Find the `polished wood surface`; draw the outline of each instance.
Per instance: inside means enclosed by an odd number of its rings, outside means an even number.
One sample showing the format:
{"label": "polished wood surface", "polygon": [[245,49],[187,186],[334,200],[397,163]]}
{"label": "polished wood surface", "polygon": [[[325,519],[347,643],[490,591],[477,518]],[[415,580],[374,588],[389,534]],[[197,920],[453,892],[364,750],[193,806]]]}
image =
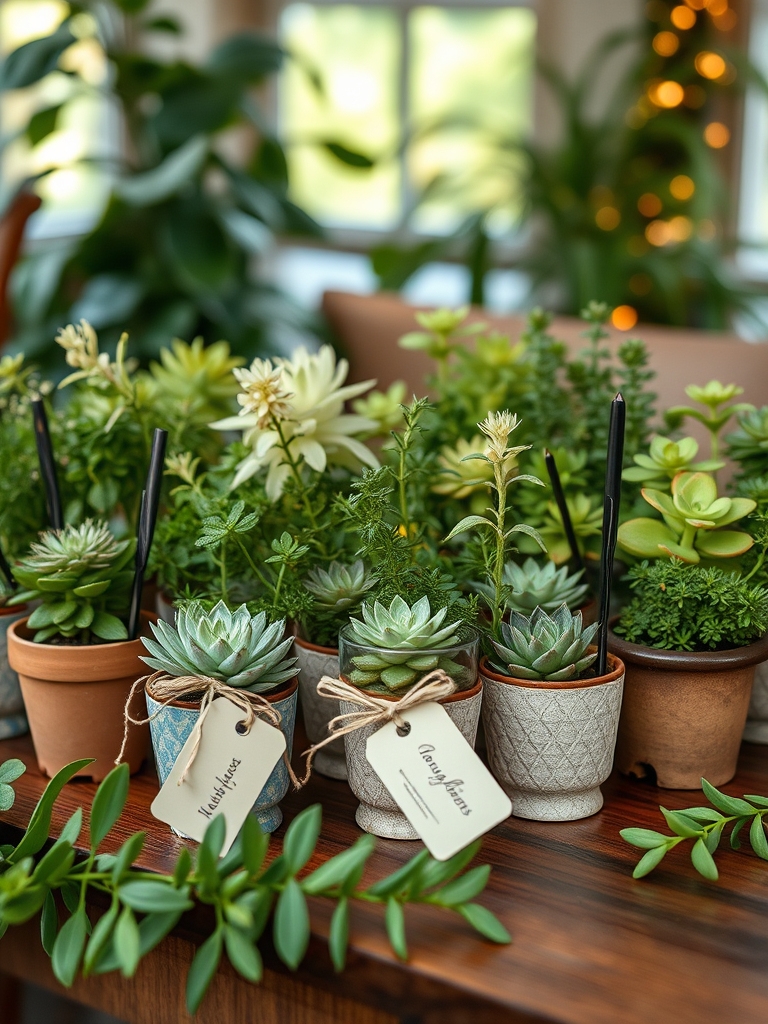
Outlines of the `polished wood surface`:
{"label": "polished wood surface", "polygon": [[[263,993],[251,992],[256,1015],[222,1017],[224,991],[231,989],[232,1008],[249,998],[228,967],[222,971],[211,1006],[217,1008],[219,1021],[321,1021],[336,1013],[339,1020],[452,1022],[548,1021],[572,1024],[639,1024],[706,1019],[764,1024],[768,1017],[768,866],[746,849],[719,854],[720,882],[708,883],[695,874],[686,854],[676,851],[648,880],[634,881],[630,874],[638,853],[620,840],[619,829],[630,824],[660,828],[659,802],[674,809],[698,803],[698,794],[658,790],[648,785],[613,777],[604,788],[607,803],[599,814],[577,823],[545,824],[511,818],[487,836],[479,860],[494,866],[488,889],[479,899],[499,916],[514,937],[511,947],[496,947],[480,939],[458,918],[425,906],[406,910],[411,961],[401,965],[388,949],[380,907],[355,908],[347,972],[335,977],[325,946],[331,907],[324,901],[312,900],[313,935],[308,957],[295,976],[282,967],[267,946],[264,952],[268,970]],[[152,1018],[127,993],[131,984],[116,978],[77,983],[76,997],[138,1024],[187,1019],[178,1006],[183,985],[175,980],[205,929],[204,913],[195,911],[182,921],[176,937],[150,957],[135,982],[153,976],[150,999],[157,1007],[160,994],[152,986],[170,969],[175,977],[167,989],[170,1009]],[[346,784],[317,777],[283,803],[287,822],[305,805],[319,801],[324,807],[324,830],[312,866],[348,845],[360,833],[354,822],[355,802]],[[149,836],[140,864],[149,870],[168,870],[183,843],[147,812],[158,785],[150,769],[133,780],[127,812],[104,846],[112,849],[134,830],[145,829]],[[30,769],[17,783],[17,804],[4,818],[8,826],[24,827],[46,781],[38,774],[28,738],[0,742],[0,759],[20,756]],[[768,748],[744,745],[737,778],[723,789],[732,794],[768,792]],[[9,934],[0,945],[0,969],[27,978],[30,970],[46,971],[44,957],[34,956],[40,967],[30,968],[36,928],[28,926],[22,943]],[[371,881],[394,869],[419,849],[421,844],[381,840],[367,876]],[[89,782],[67,785],[53,820],[54,835],[78,804],[89,802],[96,787]],[[111,994],[106,1003],[95,991],[111,984]],[[287,1017],[285,999],[296,1008]],[[279,850],[281,827],[272,846]]]}

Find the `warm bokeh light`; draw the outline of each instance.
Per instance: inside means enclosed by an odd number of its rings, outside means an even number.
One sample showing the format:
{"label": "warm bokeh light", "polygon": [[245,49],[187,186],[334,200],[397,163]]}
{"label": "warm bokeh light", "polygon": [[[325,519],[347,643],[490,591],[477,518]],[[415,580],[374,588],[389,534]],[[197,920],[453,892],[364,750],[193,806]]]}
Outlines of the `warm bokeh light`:
{"label": "warm bokeh light", "polygon": [[705,127],[704,136],[705,141],[711,148],[718,149],[725,147],[730,140],[730,131],[727,126],[720,122],[712,122]]}
{"label": "warm bokeh light", "polygon": [[719,16],[725,13],[728,8],[728,0],[705,0],[705,7],[712,16]]}
{"label": "warm bokeh light", "polygon": [[688,7],[694,10],[703,10],[706,5],[706,0],[684,0]]}
{"label": "warm bokeh light", "polygon": [[673,32],[664,30],[658,33],[652,41],[652,45],[655,52],[661,56],[666,57],[672,56],[678,50],[680,43],[678,36]]}
{"label": "warm bokeh light", "polygon": [[667,223],[662,220],[655,220],[648,224],[645,230],[645,237],[653,246],[660,247],[666,245],[669,239],[668,236]]}
{"label": "warm bokeh light", "polygon": [[694,62],[696,69],[701,76],[710,80],[716,80],[720,78],[725,74],[727,67],[726,63],[722,56],[710,51],[701,51],[696,57]]}
{"label": "warm bokeh light", "polygon": [[693,224],[689,217],[683,216],[674,216],[667,224],[668,237],[671,242],[682,242],[687,240],[691,235],[693,231]]}
{"label": "warm bokeh light", "polygon": [[677,175],[671,181],[669,187],[670,192],[674,198],[680,201],[685,201],[689,199],[693,196],[696,187],[694,182],[688,175]]}
{"label": "warm bokeh light", "polygon": [[600,229],[606,231],[611,231],[618,227],[621,217],[619,210],[612,206],[605,206],[596,211],[595,218],[595,222]]}
{"label": "warm bokeh light", "polygon": [[651,277],[645,273],[636,273],[630,277],[628,284],[631,291],[638,296],[644,296],[650,293],[653,287],[653,282]]}
{"label": "warm bokeh light", "polygon": [[680,5],[672,9],[670,15],[671,21],[675,27],[681,30],[686,30],[690,29],[695,25],[696,19],[696,14],[688,6]]}
{"label": "warm bokeh light", "polygon": [[703,106],[706,101],[706,90],[701,86],[694,84],[685,87],[684,94],[684,104],[691,109],[697,109]]}
{"label": "warm bokeh light", "polygon": [[668,109],[676,107],[682,103],[684,96],[684,90],[681,84],[672,80],[666,80],[651,86],[648,91],[649,98],[657,106]]}
{"label": "warm bokeh light", "polygon": [[622,305],[615,308],[611,315],[611,323],[617,329],[623,331],[631,330],[636,324],[638,320],[638,316],[637,312],[632,306],[626,305]]}
{"label": "warm bokeh light", "polygon": [[640,213],[644,216],[651,218],[658,216],[662,209],[663,204],[660,198],[655,193],[645,193],[638,198],[637,207]]}
{"label": "warm bokeh light", "polygon": [[727,32],[732,31],[738,23],[738,16],[734,10],[728,8],[721,14],[717,15],[713,15],[713,21],[715,25],[720,31]]}

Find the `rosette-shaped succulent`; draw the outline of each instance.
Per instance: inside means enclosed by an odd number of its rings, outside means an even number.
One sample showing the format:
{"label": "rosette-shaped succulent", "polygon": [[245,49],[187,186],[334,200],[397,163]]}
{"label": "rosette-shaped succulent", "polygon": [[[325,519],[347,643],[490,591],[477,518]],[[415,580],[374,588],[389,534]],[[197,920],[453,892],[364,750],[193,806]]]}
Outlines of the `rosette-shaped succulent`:
{"label": "rosette-shaped succulent", "polygon": [[263,611],[252,617],[245,604],[232,611],[221,601],[209,612],[198,602],[193,601],[177,610],[175,627],[161,621],[150,624],[155,639],[141,638],[150,655],[141,659],[149,666],[173,676],[206,676],[221,680],[231,686],[259,693],[270,691],[296,674],[296,659],[286,655],[293,642],[293,637],[284,639],[285,620],[269,623]]}
{"label": "rosette-shaped succulent", "polygon": [[[510,561],[504,567],[503,582],[509,589],[506,595],[506,602],[508,609],[523,613],[532,613],[538,606],[550,612],[565,603],[570,609],[576,609],[583,603],[588,590],[588,584],[580,582],[584,569],[570,575],[566,565],[558,569],[552,561],[546,561],[542,566],[533,558],[527,558],[522,566]],[[478,584],[477,589],[489,596],[493,596],[493,589],[488,584]]]}
{"label": "rosette-shaped succulent", "polygon": [[597,657],[597,652],[587,653],[588,648],[599,628],[597,623],[584,628],[580,611],[573,614],[564,603],[551,616],[541,608],[536,608],[530,618],[512,610],[509,624],[501,622],[501,642],[493,641],[496,657],[492,663],[494,668],[502,674],[521,679],[545,681],[565,681],[579,678]]}
{"label": "rosette-shaped succulent", "polygon": [[127,567],[134,553],[135,541],[117,541],[104,523],[88,519],[79,527],[68,525],[62,530],[45,532],[31,545],[30,553],[13,566],[14,577],[25,590],[16,594],[10,605],[38,600],[42,603],[29,615],[28,626],[36,630],[34,642],[43,642],[53,637],[72,638],[82,644],[94,643],[94,639],[112,641],[128,639],[126,627],[118,616],[127,614],[129,589],[134,574]]}
{"label": "rosette-shaped succulent", "polygon": [[765,473],[768,469],[768,405],[760,409],[750,407],[737,415],[738,429],[725,437],[729,447],[728,454],[735,461],[739,462],[750,475]]}
{"label": "rosette-shaped succulent", "polygon": [[459,499],[463,499],[474,493],[480,491],[484,505],[488,500],[489,485],[493,480],[493,470],[490,463],[468,457],[483,450],[484,442],[480,435],[476,435],[468,441],[459,438],[454,447],[444,446],[438,458],[439,472],[431,489],[436,493]]}
{"label": "rosette-shaped succulent", "polygon": [[718,497],[716,483],[712,477],[703,472],[685,473],[673,477],[670,494],[647,488],[642,491],[644,499],[662,514],[663,521],[647,518],[637,518],[622,524],[618,531],[618,543],[625,551],[642,558],[674,556],[694,565],[703,558],[724,558],[735,557],[747,551],[753,544],[752,538],[743,531],[722,529],[753,511],[757,505],[752,499],[739,497]]}
{"label": "rosette-shaped succulent", "polygon": [[232,356],[229,344],[224,340],[205,346],[202,337],[197,337],[189,344],[177,338],[171,342],[171,348],[161,348],[160,353],[160,363],[154,362],[150,363],[150,373],[169,400],[176,402],[187,417],[193,417],[196,423],[204,424],[217,417],[226,415],[239,386],[232,371],[243,364],[244,360],[238,356]]}
{"label": "rosette-shaped succulent", "polygon": [[374,580],[366,570],[362,560],[357,560],[350,567],[338,562],[331,562],[327,569],[317,568],[310,571],[303,585],[312,593],[318,606],[323,609],[334,612],[343,612],[360,605],[364,595],[374,586]]}
{"label": "rosette-shaped succulent", "polygon": [[679,472],[716,471],[724,466],[724,462],[713,460],[694,462],[699,447],[694,437],[686,437],[677,442],[657,434],[651,442],[648,455],[641,453],[634,456],[635,465],[623,471],[622,478],[629,481],[655,484],[665,487]]}
{"label": "rosette-shaped succulent", "polygon": [[381,683],[386,690],[399,690],[415,682],[422,675],[440,666],[451,676],[462,668],[449,658],[440,655],[439,650],[460,644],[458,621],[442,626],[448,610],[444,607],[432,615],[429,600],[425,595],[411,606],[400,596],[395,596],[388,607],[380,602],[362,606],[363,621],[351,617],[346,633],[348,640],[355,645],[371,648],[373,650],[354,654],[351,659],[353,667],[349,677],[354,685],[374,689]]}

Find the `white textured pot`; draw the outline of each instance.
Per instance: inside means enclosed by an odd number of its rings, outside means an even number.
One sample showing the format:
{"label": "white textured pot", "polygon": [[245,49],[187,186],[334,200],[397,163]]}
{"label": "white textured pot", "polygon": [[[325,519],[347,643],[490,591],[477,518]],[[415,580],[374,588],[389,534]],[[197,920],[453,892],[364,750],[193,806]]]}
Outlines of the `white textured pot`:
{"label": "white textured pot", "polygon": [[[414,840],[420,838],[368,762],[365,751],[367,739],[381,726],[369,726],[344,735],[350,788],[360,802],[356,814],[357,824],[367,832],[385,838]],[[473,747],[479,722],[483,692],[482,682],[479,678],[471,690],[456,693],[439,701],[464,737]],[[360,705],[342,700],[340,704],[341,712],[345,714],[359,710]]]}
{"label": "white textured pot", "polygon": [[[296,636],[294,643],[294,654],[298,660],[299,698],[308,739],[312,745],[328,737],[327,725],[329,721],[340,714],[339,701],[317,695],[317,684],[324,675],[339,678],[339,649],[317,646]],[[347,780],[346,756],[343,737],[321,749],[314,758],[313,766],[319,773],[331,778],[341,780]]]}
{"label": "white textured pot", "polygon": [[9,666],[8,657],[7,631],[10,625],[22,618],[29,612],[26,605],[18,606],[0,608],[0,740],[24,734],[28,731],[28,724],[17,673]]}
{"label": "white textured pot", "polygon": [[756,668],[747,719],[743,735],[743,740],[754,743],[768,744],[768,660],[758,664]]}
{"label": "white textured pot", "polygon": [[482,659],[480,671],[484,686],[483,721],[491,770],[512,801],[513,814],[523,818],[546,821],[576,820],[596,813],[604,804],[600,786],[611,773],[623,693],[624,663],[609,653],[609,673],[599,678],[558,683],[521,680],[499,675],[490,669],[486,659]]}

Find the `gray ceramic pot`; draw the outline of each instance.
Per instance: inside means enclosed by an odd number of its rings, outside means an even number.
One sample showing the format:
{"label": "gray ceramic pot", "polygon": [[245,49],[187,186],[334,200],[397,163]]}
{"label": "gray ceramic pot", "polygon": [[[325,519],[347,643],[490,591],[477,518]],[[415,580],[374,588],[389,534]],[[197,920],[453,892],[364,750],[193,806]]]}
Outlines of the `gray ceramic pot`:
{"label": "gray ceramic pot", "polygon": [[610,673],[598,678],[558,683],[515,679],[494,673],[483,658],[480,671],[484,686],[483,719],[489,764],[494,775],[511,799],[513,814],[523,818],[546,821],[576,820],[596,813],[604,804],[600,786],[611,773],[623,693],[624,664],[609,654]]}
{"label": "gray ceramic pot", "polygon": [[10,625],[27,615],[26,605],[9,608],[0,608],[0,740],[24,734],[28,731],[28,724],[17,673],[11,669],[8,661],[7,640],[7,632]]}
{"label": "gray ceramic pot", "polygon": [[[367,739],[381,726],[370,726],[344,735],[349,782],[351,789],[360,802],[356,815],[357,824],[367,832],[385,838],[413,840],[419,838],[412,826],[368,762],[365,751]],[[469,744],[474,747],[483,694],[480,679],[471,690],[456,693],[439,701]],[[350,713],[359,709],[360,705],[342,700],[340,704],[342,713]]]}
{"label": "gray ceramic pot", "polygon": [[[339,653],[337,649],[318,646],[297,637],[294,643],[294,654],[298,660],[299,698],[306,730],[311,745],[317,743],[328,737],[327,726],[329,721],[340,714],[339,701],[317,695],[317,684],[323,676],[339,677]],[[347,771],[344,741],[340,738],[321,749],[314,758],[313,767],[321,774],[334,779],[347,780]]]}

